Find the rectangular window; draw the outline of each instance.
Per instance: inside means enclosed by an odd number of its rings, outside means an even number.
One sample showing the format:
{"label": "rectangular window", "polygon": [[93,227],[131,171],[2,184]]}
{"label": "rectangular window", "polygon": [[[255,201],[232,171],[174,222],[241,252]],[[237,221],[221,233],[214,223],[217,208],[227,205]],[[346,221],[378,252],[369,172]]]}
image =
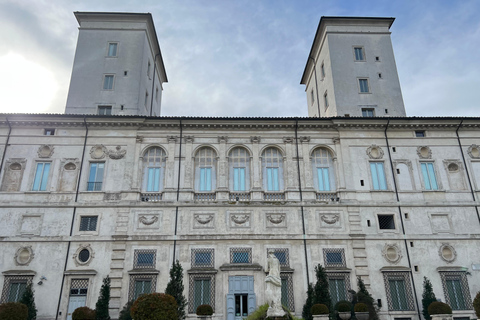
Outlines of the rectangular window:
{"label": "rectangular window", "polygon": [[108,50],[108,56],[111,57],[116,57],[117,55],[117,45],[119,44],[115,43],[109,43]]}
{"label": "rectangular window", "polygon": [[152,289],[152,280],[150,279],[146,279],[142,280],[136,280],[134,283],[134,291],[133,300],[136,300],[140,295],[144,294],[148,294],[152,292],[151,287]]}
{"label": "rectangular window", "polygon": [[160,190],[160,182],[161,172],[162,168],[158,168],[153,167],[155,168],[148,168],[148,170],[147,175],[148,173],[147,182],[147,192],[159,192]]}
{"label": "rectangular window", "polygon": [[112,113],[112,106],[98,106],[98,115],[111,115]]}
{"label": "rectangular window", "polygon": [[472,309],[471,299],[467,280],[465,272],[440,272],[441,277],[447,305],[450,305],[453,310],[468,310]]}
{"label": "rectangular window", "polygon": [[355,61],[365,61],[365,58],[364,51],[363,47],[354,47]]}
{"label": "rectangular window", "polygon": [[415,131],[415,137],[425,137],[425,131],[421,130],[417,131]]}
{"label": "rectangular window", "polygon": [[338,302],[340,301],[347,300],[347,294],[346,289],[345,278],[329,277],[328,276],[329,290],[332,301],[332,305],[334,305]]}
{"label": "rectangular window", "polygon": [[54,135],[55,133],[55,129],[44,129],[44,135],[51,136],[49,135]]}
{"label": "rectangular window", "polygon": [[89,176],[87,184],[87,191],[101,191],[102,189],[103,178],[104,172],[104,168],[105,164],[102,162],[93,162],[91,163],[90,164],[90,169]]}
{"label": "rectangular window", "polygon": [[136,300],[140,295],[152,293],[156,291],[156,286],[157,278],[156,274],[130,274],[129,293],[129,300]]}
{"label": "rectangular window", "polygon": [[289,310],[293,312],[295,311],[294,302],[293,281],[292,273],[288,273],[286,272],[280,274],[281,282],[281,301],[282,305],[286,306]]}
{"label": "rectangular window", "polygon": [[369,93],[369,86],[368,79],[358,79],[359,83],[359,87],[360,93]]}
{"label": "rectangular window", "polygon": [[410,282],[410,278],[408,272],[384,272],[384,281],[387,295],[388,307],[388,311],[405,311],[409,310],[411,311],[415,310],[413,297]]}
{"label": "rectangular window", "polygon": [[267,257],[269,253],[273,253],[279,261],[281,266],[289,266],[289,252],[288,248],[277,248],[273,249],[267,249]]}
{"label": "rectangular window", "polygon": [[429,162],[422,162],[421,164],[421,168],[426,191],[427,190],[438,190],[438,186],[435,174],[434,166],[433,163]]}
{"label": "rectangular window", "polygon": [[106,75],[104,76],[103,89],[106,90],[113,90],[114,80],[114,75]]}
{"label": "rectangular window", "polygon": [[214,249],[192,249],[192,253],[191,262],[192,267],[200,267],[213,268],[214,266]]}
{"label": "rectangular window", "polygon": [[205,168],[200,168],[200,181],[199,190],[202,191],[212,191],[211,180],[212,182],[211,173],[212,168],[210,167],[203,167]]}
{"label": "rectangular window", "polygon": [[395,225],[394,216],[392,215],[378,215],[379,229],[386,230],[393,230],[395,229]]}
{"label": "rectangular window", "polygon": [[407,310],[408,310],[407,297],[406,298],[405,280],[403,279],[390,279],[388,282],[389,286],[392,303],[392,310],[398,311]]}
{"label": "rectangular window", "polygon": [[325,110],[329,107],[328,96],[326,92],[324,95]]}
{"label": "rectangular window", "polygon": [[330,183],[329,172],[328,168],[317,168],[317,175],[318,179],[319,191],[330,191]]}
{"label": "rectangular window", "polygon": [[267,173],[267,190],[270,191],[279,191],[280,189],[279,176],[279,168],[275,167],[269,167],[271,168],[266,167]]}
{"label": "rectangular window", "polygon": [[156,262],[156,250],[134,250],[134,268],[155,268]]}
{"label": "rectangular window", "polygon": [[244,191],[246,190],[245,183],[245,168],[243,167],[241,168],[233,168],[234,172],[233,173],[234,182],[233,180],[234,187],[234,191]]}
{"label": "rectangular window", "polygon": [[33,185],[32,190],[33,191],[46,191],[47,187],[49,171],[51,163],[42,162],[38,162],[36,166],[35,176]]}
{"label": "rectangular window", "polygon": [[28,284],[32,282],[33,276],[23,276],[16,275],[12,276],[4,276],[4,283],[0,303],[13,302],[18,302],[21,298]]}
{"label": "rectangular window", "polygon": [[235,264],[235,263],[250,264],[252,263],[252,249],[250,248],[231,248],[230,251],[230,263]]}
{"label": "rectangular window", "polygon": [[96,231],[97,226],[98,216],[82,216],[80,222],[80,226],[79,231]]}
{"label": "rectangular window", "polygon": [[362,108],[362,116],[365,117],[372,117],[376,116],[374,114],[374,109],[368,108]]}
{"label": "rectangular window", "polygon": [[372,179],[373,187],[374,190],[387,190],[386,177],[385,178],[384,167],[383,162],[370,162],[370,166]]}
{"label": "rectangular window", "polygon": [[210,305],[211,297],[211,284],[210,279],[206,278],[204,279],[195,279],[194,282],[194,304],[193,309],[196,310],[199,305],[208,304]]}
{"label": "rectangular window", "polygon": [[325,267],[346,267],[344,249],[337,249],[329,248],[327,249],[323,249],[323,251]]}
{"label": "rectangular window", "polygon": [[7,302],[18,302],[24,294],[27,284],[26,280],[25,282],[10,282],[10,288]]}

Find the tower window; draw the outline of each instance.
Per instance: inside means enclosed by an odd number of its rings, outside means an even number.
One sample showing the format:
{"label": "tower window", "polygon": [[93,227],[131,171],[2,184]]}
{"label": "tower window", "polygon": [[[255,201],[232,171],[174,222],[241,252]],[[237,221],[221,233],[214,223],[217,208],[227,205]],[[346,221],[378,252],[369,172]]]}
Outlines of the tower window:
{"label": "tower window", "polygon": [[112,106],[98,106],[98,115],[111,115],[112,113]]}
{"label": "tower window", "polygon": [[354,47],[355,62],[356,61],[365,61],[364,47]]}
{"label": "tower window", "polygon": [[328,98],[327,92],[325,92],[324,96],[325,110],[329,107]]}
{"label": "tower window", "polygon": [[55,133],[55,129],[44,129],[44,135],[54,135]]}
{"label": "tower window", "polygon": [[415,131],[415,137],[425,137],[425,131],[421,130],[417,130],[419,131]]}
{"label": "tower window", "polygon": [[106,90],[113,90],[114,84],[114,75],[106,75],[104,76],[103,89]]}
{"label": "tower window", "polygon": [[313,105],[315,101],[314,96],[314,91],[312,88],[311,93],[310,91],[312,105]]}
{"label": "tower window", "polygon": [[108,51],[107,56],[110,57],[116,57],[117,55],[117,49],[118,43],[109,43],[108,46]]}
{"label": "tower window", "polygon": [[361,93],[370,93],[368,79],[358,79],[359,85],[360,94]]}
{"label": "tower window", "polygon": [[321,67],[321,71],[322,81],[325,77],[325,70],[324,63],[322,63]]}
{"label": "tower window", "polygon": [[365,117],[373,117],[375,116],[374,109],[368,108],[362,108],[362,116]]}

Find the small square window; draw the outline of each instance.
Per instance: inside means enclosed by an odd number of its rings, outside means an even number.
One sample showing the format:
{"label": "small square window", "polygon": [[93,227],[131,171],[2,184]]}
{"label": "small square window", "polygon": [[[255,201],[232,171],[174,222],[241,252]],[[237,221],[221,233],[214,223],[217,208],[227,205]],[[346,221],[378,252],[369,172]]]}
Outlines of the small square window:
{"label": "small square window", "polygon": [[425,131],[423,130],[419,130],[415,131],[415,137],[425,137]]}
{"label": "small square window", "polygon": [[360,93],[370,93],[368,79],[358,79],[359,83],[359,87]]}
{"label": "small square window", "polygon": [[250,248],[231,248],[230,251],[230,263],[234,264],[236,263],[247,264],[251,264],[252,262],[252,249]]}
{"label": "small square window", "polygon": [[191,262],[192,267],[208,268],[212,268],[214,265],[214,249],[192,249],[192,253]]}
{"label": "small square window", "polygon": [[365,61],[364,47],[354,47],[355,62],[356,61]]}
{"label": "small square window", "polygon": [[135,250],[134,253],[134,268],[155,268],[156,256],[156,250]]}
{"label": "small square window", "polygon": [[112,106],[98,106],[98,115],[111,115],[112,113]]}
{"label": "small square window", "polygon": [[375,61],[378,61],[376,62],[380,61],[380,57],[378,56],[376,56],[375,59]]}
{"label": "small square window", "polygon": [[345,256],[344,249],[323,249],[324,260],[326,268],[327,267],[346,267],[345,260]]}
{"label": "small square window", "polygon": [[288,248],[277,248],[273,249],[267,249],[267,258],[269,253],[273,253],[279,261],[281,266],[289,266],[289,252]]}
{"label": "small square window", "polygon": [[44,135],[51,136],[49,135],[54,135],[55,133],[55,129],[44,129]]}
{"label": "small square window", "polygon": [[103,89],[106,90],[113,90],[114,84],[114,75],[106,75],[104,76]]}
{"label": "small square window", "polygon": [[378,215],[379,229],[386,230],[395,230],[395,226],[394,215]]}
{"label": "small square window", "polygon": [[373,117],[375,116],[374,111],[374,109],[370,108],[362,108],[362,116],[365,117]]}
{"label": "small square window", "polygon": [[97,226],[98,216],[82,216],[80,222],[80,226],[79,231],[96,231]]}
{"label": "small square window", "polygon": [[108,57],[116,57],[117,55],[117,48],[118,44],[116,43],[109,43],[108,48]]}

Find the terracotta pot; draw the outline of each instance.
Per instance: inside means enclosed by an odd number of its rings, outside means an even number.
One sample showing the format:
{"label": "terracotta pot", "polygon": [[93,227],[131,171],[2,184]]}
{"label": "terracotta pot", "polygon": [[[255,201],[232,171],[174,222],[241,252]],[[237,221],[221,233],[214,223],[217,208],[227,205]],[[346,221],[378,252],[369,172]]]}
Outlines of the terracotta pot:
{"label": "terracotta pot", "polygon": [[338,312],[339,317],[343,320],[349,320],[351,317],[351,312],[349,311],[347,312]]}
{"label": "terracotta pot", "polygon": [[368,320],[369,318],[369,312],[355,312],[355,316],[357,319],[358,320]]}
{"label": "terracotta pot", "polygon": [[434,314],[436,315],[431,315],[432,319],[433,320],[451,320],[453,319],[453,315],[451,314]]}
{"label": "terracotta pot", "polygon": [[329,315],[327,314],[323,314],[319,315],[311,315],[313,316],[313,320],[327,320],[329,319]]}

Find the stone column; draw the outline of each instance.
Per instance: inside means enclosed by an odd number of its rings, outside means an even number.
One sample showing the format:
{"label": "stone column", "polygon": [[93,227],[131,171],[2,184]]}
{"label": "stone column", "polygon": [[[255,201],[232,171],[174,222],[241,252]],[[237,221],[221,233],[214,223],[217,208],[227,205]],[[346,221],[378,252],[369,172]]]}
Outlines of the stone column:
{"label": "stone column", "polygon": [[228,141],[228,136],[218,136],[218,140],[219,152],[217,163],[218,167],[217,176],[217,200],[228,200],[229,196],[228,181],[228,164],[226,156],[226,145]]}
{"label": "stone column", "polygon": [[181,198],[185,198],[183,200],[193,200],[194,182],[194,162],[193,164],[194,157],[193,150],[193,146],[194,136],[184,136],[185,142],[185,148],[184,167],[185,171],[184,172],[184,176],[183,180],[184,184],[182,190],[185,191],[190,191],[191,193],[188,197],[186,194]]}
{"label": "stone column", "polygon": [[252,152],[251,165],[253,177],[252,198],[252,200],[263,200],[262,177],[261,160],[260,149],[259,144],[261,140],[260,136],[250,136],[251,144],[251,148]]}
{"label": "stone column", "polygon": [[141,190],[139,179],[139,177],[141,177],[142,166],[139,164],[141,163],[143,158],[143,154],[140,154],[140,153],[142,149],[142,145],[144,138],[143,136],[137,136],[136,139],[135,148],[135,152],[133,156],[134,160],[132,174],[132,178],[131,187],[133,191],[135,191],[140,192]]}

